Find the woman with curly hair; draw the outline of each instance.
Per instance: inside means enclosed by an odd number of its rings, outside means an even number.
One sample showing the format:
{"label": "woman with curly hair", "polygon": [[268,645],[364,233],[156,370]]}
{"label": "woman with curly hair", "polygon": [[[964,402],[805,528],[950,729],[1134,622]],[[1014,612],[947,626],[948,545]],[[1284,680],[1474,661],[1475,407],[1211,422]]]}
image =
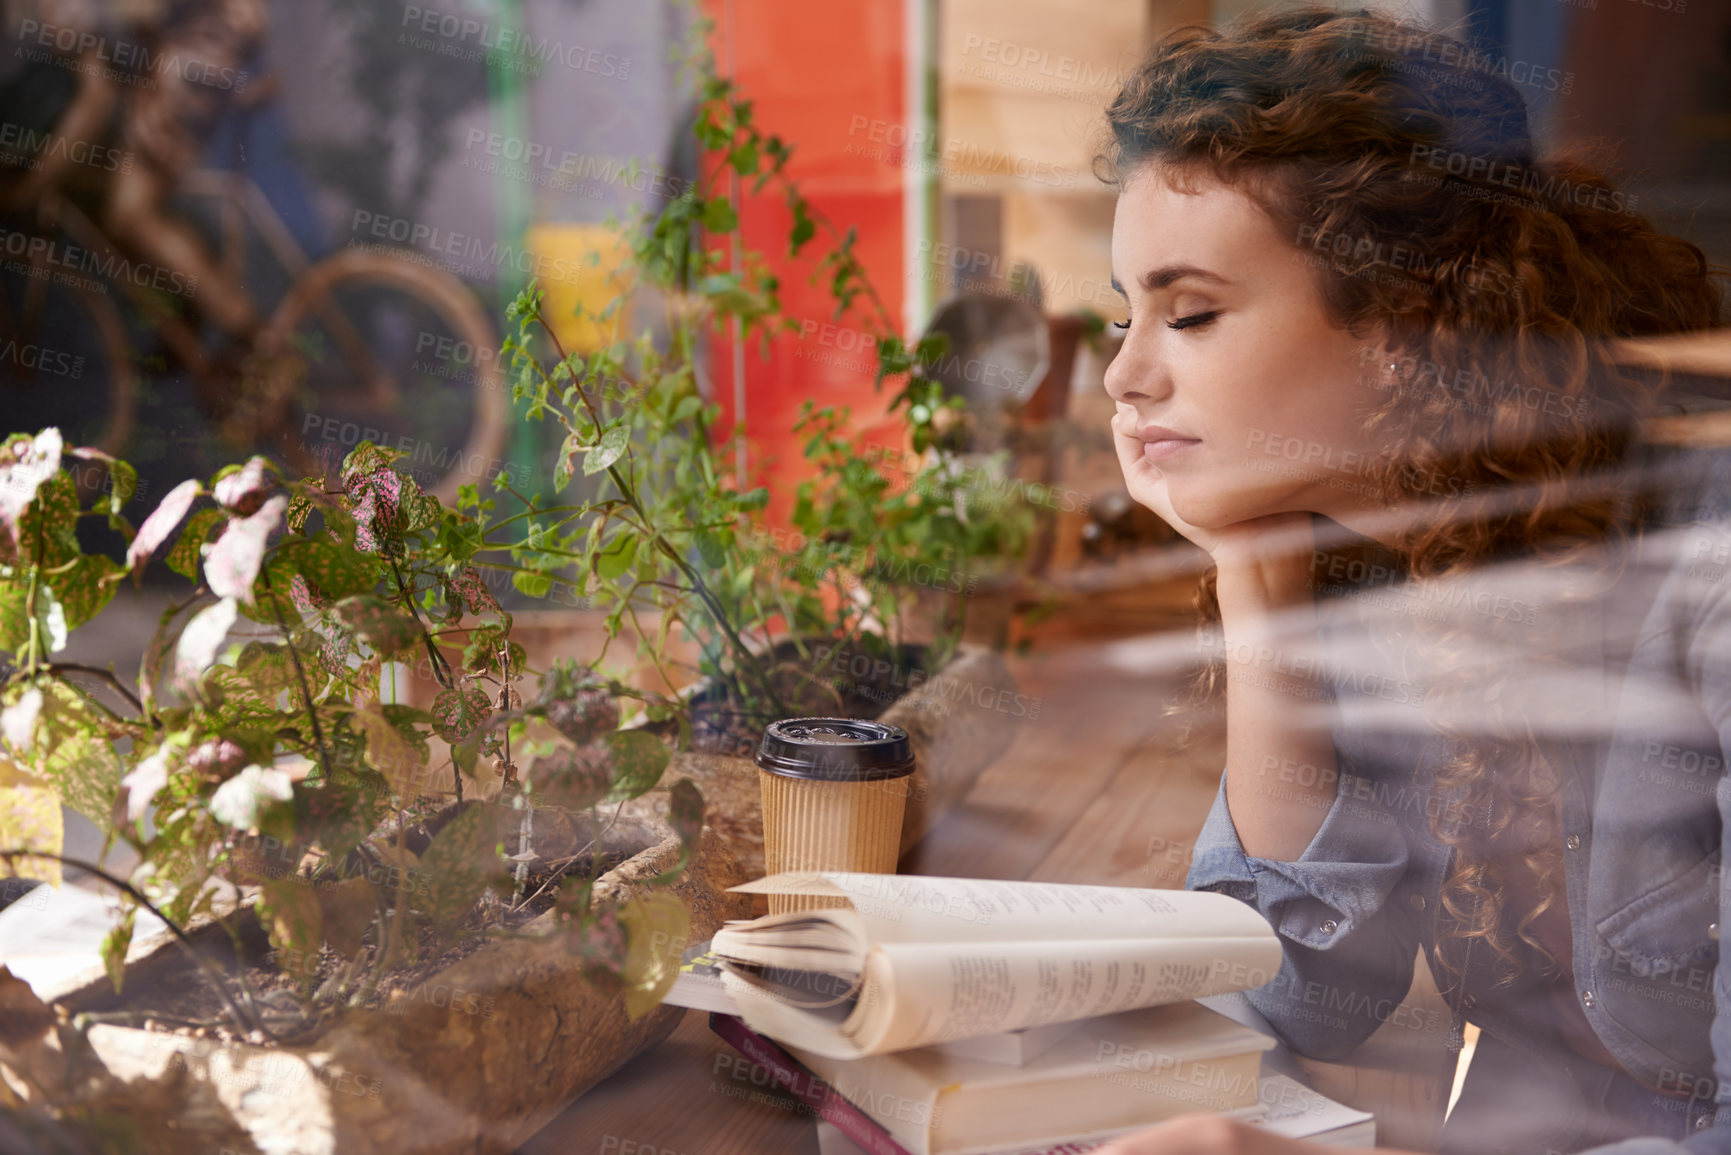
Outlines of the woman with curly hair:
{"label": "woman with curly hair", "polygon": [[[1725,454],[1664,445],[1645,435],[1667,382],[1617,367],[1616,341],[1718,325],[1721,292],[1698,247],[1657,232],[1601,174],[1576,160],[1536,156],[1523,101],[1504,66],[1456,40],[1378,15],[1306,8],[1224,31],[1186,30],[1163,42],[1112,102],[1102,176],[1118,188],[1112,268],[1130,307],[1123,347],[1107,371],[1115,442],[1129,492],[1210,556],[1202,597],[1213,659],[1204,681],[1225,695],[1227,757],[1220,792],[1197,841],[1189,883],[1256,905],[1281,937],[1283,965],[1248,997],[1297,1053],[1339,1061],[1397,1014],[1421,952],[1455,1013],[1482,1032],[1461,1096],[1442,1133],[1445,1153],[1731,1151],[1731,977],[1717,968],[1731,737],[1731,477]],[[1108,1145],[1110,1153],[1315,1150],[1220,1118],[1192,1117]]]}

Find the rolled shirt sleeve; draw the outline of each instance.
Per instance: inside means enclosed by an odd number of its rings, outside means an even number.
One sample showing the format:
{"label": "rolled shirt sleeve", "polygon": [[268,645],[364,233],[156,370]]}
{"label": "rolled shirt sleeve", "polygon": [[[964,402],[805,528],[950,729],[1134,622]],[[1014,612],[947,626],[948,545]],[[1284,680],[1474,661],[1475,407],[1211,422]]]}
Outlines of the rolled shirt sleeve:
{"label": "rolled shirt sleeve", "polygon": [[[1245,854],[1228,809],[1224,778],[1198,838],[1186,886],[1226,894],[1257,908],[1279,935],[1284,950],[1281,968],[1271,981],[1246,993],[1290,1047],[1307,1056],[1333,1062],[1352,1051],[1392,1014],[1410,987],[1419,937],[1410,910],[1393,898],[1408,873],[1408,849],[1402,829],[1387,805],[1387,792],[1368,779],[1343,772],[1333,804],[1309,845],[1295,861],[1279,861]],[[1269,790],[1281,788],[1271,776]]]}

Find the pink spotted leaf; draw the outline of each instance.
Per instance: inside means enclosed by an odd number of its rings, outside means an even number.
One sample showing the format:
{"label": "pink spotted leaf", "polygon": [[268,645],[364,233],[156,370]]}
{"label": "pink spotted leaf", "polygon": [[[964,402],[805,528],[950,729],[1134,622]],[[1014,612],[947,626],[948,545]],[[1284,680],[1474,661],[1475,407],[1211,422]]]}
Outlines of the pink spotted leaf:
{"label": "pink spotted leaf", "polygon": [[196,480],[187,480],[176,486],[144,520],[127,551],[126,562],[128,569],[136,570],[166,541],[185,516],[192,504],[203,491],[202,485]]}
{"label": "pink spotted leaf", "polygon": [[280,495],[270,499],[253,515],[231,521],[206,558],[204,570],[208,587],[220,597],[240,599],[251,605],[253,599],[253,585],[262,562],[268,537],[280,525],[288,500]]}

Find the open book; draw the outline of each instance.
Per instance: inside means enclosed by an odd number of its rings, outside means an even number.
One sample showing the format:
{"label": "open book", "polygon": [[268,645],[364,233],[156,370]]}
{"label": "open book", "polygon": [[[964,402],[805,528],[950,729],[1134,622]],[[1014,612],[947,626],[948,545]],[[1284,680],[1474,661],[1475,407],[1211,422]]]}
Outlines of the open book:
{"label": "open book", "polygon": [[827,1057],[849,1059],[1057,1022],[1088,1018],[1262,985],[1278,970],[1282,951],[1274,932],[1254,909],[1227,896],[1202,892],[871,874],[778,874],[732,889],[743,893],[808,895],[844,899],[846,906],[729,923],[712,940],[725,985],[749,1027],[767,1036]]}

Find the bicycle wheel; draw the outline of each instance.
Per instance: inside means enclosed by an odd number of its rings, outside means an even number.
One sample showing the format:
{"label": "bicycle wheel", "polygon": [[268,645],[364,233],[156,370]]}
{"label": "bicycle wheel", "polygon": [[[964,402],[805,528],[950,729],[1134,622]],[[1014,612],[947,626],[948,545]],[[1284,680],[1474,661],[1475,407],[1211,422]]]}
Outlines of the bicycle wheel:
{"label": "bicycle wheel", "polygon": [[509,467],[502,459],[510,410],[493,329],[474,296],[457,278],[394,253],[349,249],[322,260],[297,278],[257,342],[265,365],[266,392],[293,399],[292,405],[271,408],[280,415],[279,444],[290,463],[312,475],[334,476],[343,457],[362,439],[404,451],[406,467],[424,489],[450,503],[460,485],[487,481]]}
{"label": "bicycle wheel", "polygon": [[88,445],[119,456],[131,434],[136,416],[136,381],[131,348],[118,310],[102,292],[85,284],[66,284],[66,275],[41,264],[14,260],[0,265],[0,396],[4,396],[5,432],[33,432],[50,425],[60,428],[67,446]]}

